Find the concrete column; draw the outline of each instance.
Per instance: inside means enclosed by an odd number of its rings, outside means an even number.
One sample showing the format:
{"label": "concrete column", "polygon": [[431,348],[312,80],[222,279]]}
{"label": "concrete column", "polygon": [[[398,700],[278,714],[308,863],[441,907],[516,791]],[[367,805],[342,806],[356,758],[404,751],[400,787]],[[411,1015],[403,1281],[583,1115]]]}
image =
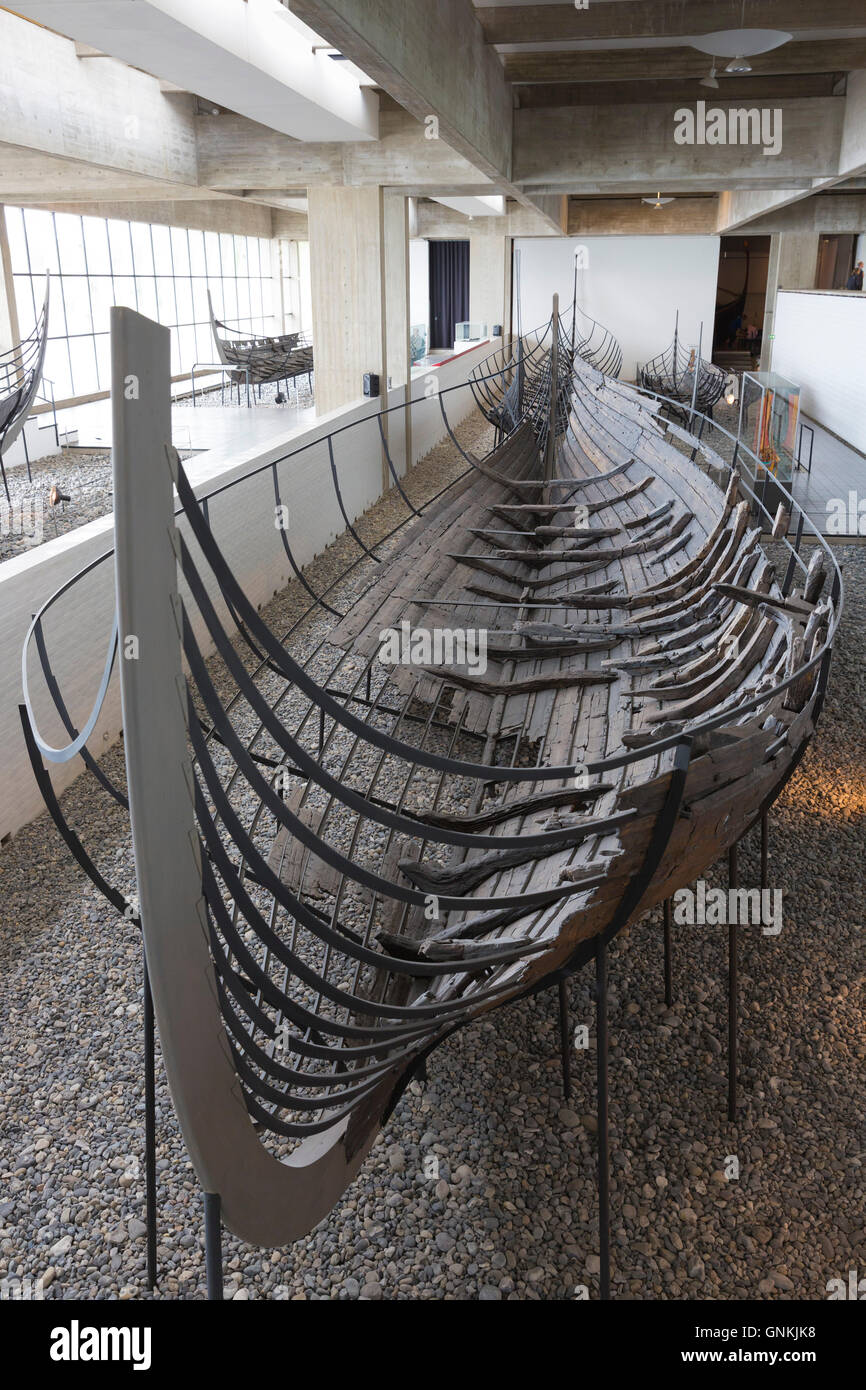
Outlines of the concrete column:
{"label": "concrete column", "polygon": [[[388,194],[384,200],[384,287],[385,291],[387,376],[390,380],[391,396],[387,396],[383,382],[383,406],[408,402],[411,390],[409,233],[410,221],[409,201],[404,195]],[[407,410],[392,412],[385,417],[385,430],[394,467],[400,476],[405,473],[411,454],[411,412]],[[393,481],[384,463],[383,488],[389,487]]]}
{"label": "concrete column", "polygon": [[409,316],[409,232],[408,199],[401,195],[388,194],[384,201],[384,260],[386,311],[387,369],[392,388],[405,387],[410,379]]}
{"label": "concrete column", "polygon": [[5,214],[5,208],[0,204],[0,352],[7,351],[21,340],[15,298]]}
{"label": "concrete column", "polygon": [[470,321],[486,323],[491,334],[495,325],[501,324],[507,334],[510,311],[511,259],[511,238],[502,235],[476,234],[470,237]]}
{"label": "concrete column", "polygon": [[814,229],[801,231],[784,232],[772,235],[769,258],[762,353],[760,365],[762,371],[771,371],[777,290],[810,289],[814,287],[818,247],[818,236]]}
{"label": "concrete column", "polygon": [[386,389],[388,356],[385,281],[385,223],[383,190],[379,187],[326,187],[308,189],[308,207],[317,413],[321,415],[358,400],[363,394],[363,373],[378,373],[383,394]]}

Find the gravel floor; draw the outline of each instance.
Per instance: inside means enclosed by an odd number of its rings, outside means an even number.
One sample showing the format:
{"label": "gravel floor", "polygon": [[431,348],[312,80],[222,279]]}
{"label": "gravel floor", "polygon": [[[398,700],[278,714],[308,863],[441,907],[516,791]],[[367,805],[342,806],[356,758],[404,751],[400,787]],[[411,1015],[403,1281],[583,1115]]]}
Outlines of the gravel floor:
{"label": "gravel floor", "polygon": [[[85,451],[74,448],[63,448],[60,453],[31,463],[32,482],[28,480],[26,468],[20,467],[7,472],[11,501],[11,515],[3,510],[0,530],[0,562],[25,552],[107,514],[112,508],[111,454],[108,450]],[[70,501],[53,507],[49,504],[49,495],[54,484]],[[4,495],[1,503],[8,508]]]}
{"label": "gravel floor", "polygon": [[[282,382],[267,382],[251,388],[251,393],[254,397],[256,409],[260,406],[279,409],[287,400],[293,407],[297,404],[302,408],[308,408],[314,404],[314,393],[305,376],[288,382],[288,387]],[[202,405],[211,407],[232,404],[245,403],[245,385],[241,384],[239,396],[237,385],[232,386],[230,398],[228,382],[226,384],[224,402],[219,388],[196,393],[196,406]],[[284,396],[284,400],[279,402],[275,399],[279,395]],[[296,403],[296,385],[299,398]],[[185,404],[192,403],[188,399]]]}
{"label": "gravel floor", "polygon": [[[88,450],[64,447],[59,454],[31,462],[32,482],[28,480],[26,466],[6,469],[12,510],[0,488],[0,562],[82,526],[111,512],[113,504],[111,458],[110,450]],[[281,409],[275,398],[279,390],[285,392],[282,383],[264,383],[261,388],[261,398],[256,399],[255,408]],[[220,390],[197,393],[197,406],[217,407],[221,405]],[[300,383],[300,407],[312,406],[314,399],[304,377]],[[70,500],[53,508],[49,502],[49,495],[54,484]],[[288,400],[295,405],[294,385],[290,385]],[[191,451],[180,450],[181,458],[189,457]]]}
{"label": "gravel floor", "polygon": [[[113,507],[111,450],[86,450],[75,448],[63,448],[60,453],[31,463],[32,482],[28,479],[25,467],[7,471],[11,502],[11,510],[4,494],[0,495],[0,562],[61,536],[109,513]],[[48,498],[55,485],[69,500],[52,507]],[[179,451],[182,458],[190,457],[190,451]]]}
{"label": "gravel floor", "polygon": [[[675,1003],[669,1011],[663,1001],[660,913],[654,912],[619,938],[610,953],[613,1296],[641,1299],[825,1298],[827,1281],[866,1268],[863,991],[864,927],[866,549],[842,549],[849,602],[818,737],[772,815],[770,884],[784,890],[784,928],[776,939],[745,929],[741,949],[741,1119],[734,1127],[725,1121],[725,928],[675,927]],[[227,1298],[551,1300],[597,1295],[594,1054],[575,1052],[573,1101],[562,1100],[554,994],[516,1004],[463,1030],[432,1055],[427,1086],[412,1085],[342,1203],[304,1242],[271,1253],[223,1239]],[[0,1162],[0,1278],[43,1279],[47,1298],[145,1298],[140,967],[137,935],[84,883],[45,816],[0,850],[0,945],[3,1093]],[[201,1200],[160,1071],[158,1096],[159,1298],[204,1298]],[[63,798],[73,825],[99,824],[100,864],[125,892],[133,889],[126,826],[88,777]],[[437,451],[410,480],[415,501],[442,485],[442,454]],[[403,505],[391,494],[363,519],[365,539],[392,526]],[[348,553],[344,537],[307,572],[317,587],[339,572]],[[573,1022],[595,1025],[588,971],[572,983]],[[279,631],[306,605],[293,585],[265,614]],[[741,851],[741,882],[758,881],[755,836]],[[121,777],[121,753],[115,748],[102,765]],[[730,1154],[740,1161],[737,1181],[723,1175]]]}

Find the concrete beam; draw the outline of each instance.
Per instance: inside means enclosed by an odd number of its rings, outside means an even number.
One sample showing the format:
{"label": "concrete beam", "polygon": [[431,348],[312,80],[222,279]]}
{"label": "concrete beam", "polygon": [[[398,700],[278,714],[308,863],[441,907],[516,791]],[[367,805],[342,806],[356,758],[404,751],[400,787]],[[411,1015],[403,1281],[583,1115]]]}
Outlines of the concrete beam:
{"label": "concrete beam", "polygon": [[762,191],[724,191],[719,196],[718,220],[717,231],[721,236],[746,226],[767,213],[787,206],[809,196],[811,189],[791,187],[770,192]]}
{"label": "concrete beam", "polygon": [[[235,115],[203,116],[197,120],[199,172],[202,184],[228,192],[271,188],[276,191],[315,186],[432,186],[460,192],[463,185],[478,187],[479,171],[443,140],[426,140],[424,125],[405,112],[396,109],[380,113],[380,138],[376,142],[304,144]],[[496,192],[489,185],[483,191]]]}
{"label": "concrete beam", "polygon": [[820,194],[783,207],[749,223],[748,229],[749,235],[809,233],[816,240],[821,234],[860,233],[866,230],[866,193],[853,192],[849,194]]}
{"label": "concrete beam", "polygon": [[325,54],[314,52],[310,39],[290,16],[262,0],[139,0],[16,0],[17,12],[85,44],[90,44],[183,90],[197,94],[300,140],[376,139],[378,99],[373,91],[362,87]]}
{"label": "concrete beam", "polygon": [[0,109],[3,113],[2,136],[8,144],[111,170],[155,179],[168,184],[197,185],[196,132],[192,98],[161,94],[157,80],[111,59],[100,60],[98,65],[77,59],[71,42],[5,11],[0,11]]}
{"label": "concrete beam", "polygon": [[0,144],[0,199],[10,205],[29,205],[101,200],[130,201],[140,199],[151,201],[166,197],[174,201],[204,198],[212,199],[219,196],[199,187],[139,176],[127,171],[112,170],[6,144]]}
{"label": "concrete beam", "polygon": [[[585,10],[576,10],[573,5],[559,4],[481,6],[476,11],[488,44],[513,44],[653,36],[699,35],[741,27],[742,0],[621,0],[616,5],[592,4]],[[760,27],[794,33],[803,30],[848,28],[863,23],[861,0],[827,0],[817,14],[812,0],[760,0]]]}
{"label": "concrete beam", "polygon": [[505,213],[505,197],[501,195],[493,195],[473,196],[464,194],[458,196],[450,195],[427,195],[435,200],[470,218],[479,217],[503,217]]}
{"label": "concrete beam", "polygon": [[[223,199],[216,201],[193,201],[173,202],[169,200],[146,202],[103,201],[91,203],[52,203],[49,210],[96,217],[220,232],[269,239],[274,235],[271,210],[255,204],[247,204],[238,200]],[[306,218],[302,218],[303,226],[306,230]],[[28,202],[25,206],[39,206]]]}
{"label": "concrete beam", "polygon": [[794,189],[798,180],[786,179],[788,189],[766,197],[735,194],[720,200],[719,232],[726,232],[749,224],[758,218],[820,191],[844,184],[866,172],[866,70],[850,72],[843,107],[843,116],[836,167],[826,175],[814,177],[808,190]]}
{"label": "concrete beam", "polygon": [[[747,105],[764,104],[773,101],[838,95],[839,76],[834,73],[725,76],[718,93],[727,101],[740,102]],[[622,82],[516,84],[514,88],[515,103],[518,108],[611,105],[622,105],[624,94]],[[691,104],[697,99],[694,78],[638,80],[629,83],[627,95],[630,102],[636,104],[662,103]]]}
{"label": "concrete beam", "polygon": [[[561,192],[673,190],[673,185],[718,188],[732,182],[762,186],[796,186],[797,181],[826,177],[837,172],[845,106],[842,97],[782,102],[782,147],[779,154],[767,157],[760,145],[675,144],[676,106],[633,106],[522,110],[515,113],[515,180],[529,193],[557,190]],[[730,104],[720,101],[707,104],[726,109]]]}
{"label": "concrete beam", "polygon": [[850,72],[848,79],[844,122],[841,141],[839,164],[839,177],[845,178],[862,173],[866,168],[866,71],[860,70]]}
{"label": "concrete beam", "polygon": [[432,116],[437,120],[439,137],[488,177],[510,177],[512,96],[497,55],[488,48],[470,0],[439,0],[433,5],[393,0],[293,0],[292,11],[379,83],[389,95],[421,122]]}
{"label": "concrete beam", "polygon": [[[704,77],[708,70],[708,56],[688,47],[652,48],[597,50],[573,50],[554,52],[523,52],[505,55],[505,74],[513,82],[526,83],[620,81]],[[751,57],[749,61],[755,74],[842,72],[866,66],[866,39],[855,39],[790,42],[767,53]],[[821,23],[816,13],[815,23]]]}
{"label": "concrete beam", "polygon": [[[547,218],[548,214],[533,196],[514,184],[511,173],[512,159],[513,95],[497,54],[486,45],[471,0],[437,0],[433,5],[403,0],[291,0],[294,12],[372,77],[402,106],[438,137],[427,141],[429,147],[443,141],[496,185],[489,192],[502,192]],[[419,184],[408,176],[403,181],[386,177],[385,183]],[[550,222],[551,231],[562,230],[555,216]]]}
{"label": "concrete beam", "polygon": [[471,222],[459,213],[434,202],[418,201],[416,221],[412,236],[424,239],[466,239],[483,242],[500,237],[547,237],[564,234],[564,227],[555,231],[549,217],[542,216],[538,211],[512,202],[508,203],[506,217],[479,219]]}
{"label": "concrete beam", "polygon": [[287,212],[276,209],[271,212],[272,237],[284,237],[290,240],[309,240],[309,234],[308,215],[294,212]]}

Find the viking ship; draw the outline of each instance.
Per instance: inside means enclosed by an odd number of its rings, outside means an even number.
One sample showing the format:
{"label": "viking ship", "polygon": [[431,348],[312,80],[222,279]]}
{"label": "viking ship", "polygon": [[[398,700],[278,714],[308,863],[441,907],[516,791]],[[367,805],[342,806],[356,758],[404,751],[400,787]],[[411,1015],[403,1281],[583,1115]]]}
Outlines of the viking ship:
{"label": "viking ship", "polygon": [[728,378],[726,373],[700,355],[700,346],[685,348],[679,337],[677,314],[672,342],[666,350],[639,367],[637,377],[638,385],[655,394],[711,417],[713,408],[723,394]]}
{"label": "viking ship", "polygon": [[623,356],[620,344],[612,333],[578,306],[575,299],[573,310],[571,351],[588,364],[609,377],[618,377],[622,367]]}
{"label": "viking ship", "polygon": [[211,293],[208,289],[209,312],[213,336],[220,362],[230,369],[229,378],[233,385],[245,384],[249,393],[249,386],[274,381],[287,381],[306,376],[311,387],[314,364],[313,346],[306,335],[300,332],[263,337],[249,337],[242,335],[215,317]]}
{"label": "viking ship", "polygon": [[[222,1289],[214,1243],[220,1217],[241,1238],[270,1247],[302,1237],[333,1209],[427,1056],[459,1027],[595,963],[599,1014],[599,1159],[603,1212],[607,1201],[606,948],[620,930],[702,874],[764,814],[803,756],[821,710],[842,596],[839,570],[819,536],[807,562],[785,527],[775,527],[782,564],[768,555],[745,450],[730,463],[659,412],[663,403],[610,378],[574,353],[555,312],[548,333],[522,346],[531,381],[521,412],[482,456],[465,449],[439,402],[458,473],[426,506],[414,506],[392,466],[406,521],[375,543],[346,518],[354,553],[344,577],[320,593],[303,577],[312,605],[287,633],[277,632],[245,593],[210,526],[208,499],[196,494],[175,452],[130,466],[149,418],[137,401],[115,413],[117,636],[135,633],[145,659],[120,662],[128,791],[146,965],[172,1098],[205,1199],[214,1297]],[[80,753],[104,786],[107,778],[86,749],[94,718],[77,734],[47,663],[41,628],[48,604],[30,631],[72,743],[52,750],[36,729],[28,691],[21,719],[40,787],[69,847],[121,913],[128,905],[61,814],[43,763]],[[125,372],[143,342],[164,351],[154,325],[127,310],[114,310],[115,360]],[[516,366],[492,359],[489,389],[504,400]],[[609,1287],[606,1216],[601,1221],[603,1297]],[[366,586],[350,606],[341,602],[348,575]]]}
{"label": "viking ship", "polygon": [[[50,276],[46,275],[45,293],[42,308],[31,333],[19,343],[0,355],[0,470],[7,500],[11,505],[11,498],[3,460],[3,456],[21,433],[38,392],[42,377],[47,340]],[[28,479],[32,481],[29,458],[27,462]]]}

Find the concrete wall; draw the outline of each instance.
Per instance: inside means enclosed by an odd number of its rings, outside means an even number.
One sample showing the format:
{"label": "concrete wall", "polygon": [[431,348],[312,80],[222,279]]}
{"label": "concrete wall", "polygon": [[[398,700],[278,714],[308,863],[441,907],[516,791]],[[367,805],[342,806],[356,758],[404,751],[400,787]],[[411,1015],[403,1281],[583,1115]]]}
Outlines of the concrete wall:
{"label": "concrete wall", "polygon": [[[673,337],[675,315],[679,309],[680,337],[686,343],[696,342],[701,320],[704,325],[704,356],[711,352],[720,242],[717,237],[680,237],[665,239],[646,237],[591,237],[549,240],[521,239],[514,243],[520,257],[523,332],[548,322],[553,294],[559,292],[561,312],[571,311],[574,256],[577,246],[587,247],[589,267],[579,274],[578,304],[618,338],[624,354],[622,379],[634,380],[637,366],[666,348]],[[515,325],[517,311],[515,290]]]}
{"label": "concrete wall", "polygon": [[866,340],[866,295],[852,292],[780,292],[777,297],[772,370],[802,386],[801,407],[804,412],[862,452],[866,453],[866,415],[863,408],[863,345]]}
{"label": "concrete wall", "polygon": [[[333,490],[325,436],[342,424],[357,423],[357,427],[334,439],[334,452],[345,508],[352,521],[379,498],[382,486],[382,454],[376,413],[379,402],[362,399],[289,435],[278,445],[231,455],[213,450],[188,463],[189,475],[199,495],[254,472],[258,466],[279,460],[280,500],[289,507],[289,541],[298,564],[307,564],[345,529]],[[110,515],[0,565],[0,745],[3,749],[3,776],[0,780],[0,842],[44,809],[27,758],[17,709],[21,699],[21,648],[32,616],[62,584],[113,547],[113,521]],[[76,727],[82,727],[90,711],[102,673],[114,604],[113,562],[109,557],[60,600],[47,617],[43,629],[52,666]],[[272,471],[267,469],[209,503],[210,520],[218,542],[251,601],[262,606],[293,577],[275,523]],[[442,389],[465,381],[473,367],[499,344],[480,347],[448,362],[413,382],[412,458],[415,462],[446,435],[437,397],[424,397],[430,377]],[[42,737],[57,747],[69,742],[46,693],[35,652],[31,652],[29,666],[35,710]],[[115,674],[90,749],[105,752],[121,731],[119,689]],[[455,425],[475,408],[468,387],[446,396],[447,417]],[[389,416],[389,440],[398,472],[404,459],[404,411]],[[50,768],[56,789],[66,788],[79,774],[83,765],[78,761]],[[405,390],[392,390],[388,404],[400,404]]]}

